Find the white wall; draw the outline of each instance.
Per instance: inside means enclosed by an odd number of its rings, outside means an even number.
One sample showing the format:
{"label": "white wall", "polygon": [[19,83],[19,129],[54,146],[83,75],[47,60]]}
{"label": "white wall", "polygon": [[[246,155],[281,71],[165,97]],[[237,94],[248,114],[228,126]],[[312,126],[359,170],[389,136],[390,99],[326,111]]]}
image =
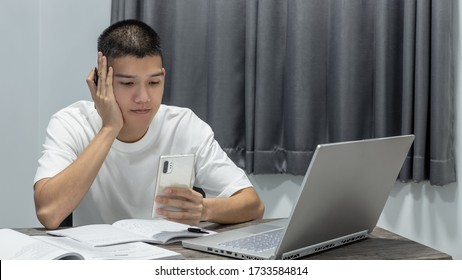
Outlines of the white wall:
{"label": "white wall", "polygon": [[[110,22],[110,0],[78,0],[0,0],[0,33],[2,37],[0,45],[0,82],[1,88],[0,97],[3,107],[0,113],[0,122],[2,134],[0,138],[1,155],[0,162],[0,227],[26,227],[39,226],[34,210],[33,203],[32,182],[47,123],[52,113],[77,100],[90,98],[84,79],[95,63],[96,55],[96,39],[99,34]],[[450,254],[457,259],[462,259],[462,224],[461,219],[462,197],[458,183],[443,187],[429,186],[425,184],[412,184],[395,186],[379,222],[380,226],[412,239]],[[302,180],[302,176],[278,175],[258,175],[250,177],[267,206],[265,217],[285,217],[289,214]],[[457,146],[461,143],[461,122],[457,121]],[[458,97],[462,90],[461,83],[457,83],[456,91]],[[458,71],[457,81],[462,81],[462,71]],[[458,108],[462,108],[462,100],[457,99]],[[457,120],[462,120],[462,114],[457,114]],[[458,167],[458,174],[462,174],[462,168]],[[462,156],[458,148],[458,159]],[[456,42],[461,41],[458,35]],[[459,68],[462,63],[459,57]]]}
{"label": "white wall", "polygon": [[77,1],[67,0],[41,0],[40,4],[39,77],[40,84],[39,89],[39,151],[43,141],[50,116],[58,110],[78,100],[85,99],[92,100],[85,81],[88,74],[96,65],[97,55],[97,37],[110,23],[110,14],[111,0],[100,1],[82,0]]}
{"label": "white wall", "polygon": [[0,113],[0,128],[2,136],[0,138],[0,227],[26,225],[35,224],[34,204],[32,198],[32,179],[36,165],[33,159],[37,156],[38,106],[38,89],[39,85],[38,72],[39,65],[38,61],[39,53],[38,43],[39,39],[39,16],[37,12],[39,8],[38,2],[34,1],[0,0],[0,99],[2,106]]}
{"label": "white wall", "polygon": [[50,116],[59,109],[77,100],[91,98],[85,83],[85,78],[96,62],[96,40],[101,31],[110,24],[110,0],[99,1],[89,0],[74,1],[70,0],[0,0],[0,65],[0,98],[2,106],[0,124],[2,135],[0,139],[1,154],[0,161],[0,227],[27,227],[40,225],[35,216],[32,187],[33,179],[46,129]]}

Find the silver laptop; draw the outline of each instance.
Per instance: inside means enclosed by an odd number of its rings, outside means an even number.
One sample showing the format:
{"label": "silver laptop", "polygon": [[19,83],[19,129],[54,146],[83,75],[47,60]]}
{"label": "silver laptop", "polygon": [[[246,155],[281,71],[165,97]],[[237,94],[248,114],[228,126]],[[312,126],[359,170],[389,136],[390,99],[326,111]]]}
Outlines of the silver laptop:
{"label": "silver laptop", "polygon": [[363,239],[374,229],[414,139],[413,135],[400,136],[318,145],[305,175],[298,198],[288,218],[246,227],[183,241],[182,245],[186,248],[242,259],[295,259]]}

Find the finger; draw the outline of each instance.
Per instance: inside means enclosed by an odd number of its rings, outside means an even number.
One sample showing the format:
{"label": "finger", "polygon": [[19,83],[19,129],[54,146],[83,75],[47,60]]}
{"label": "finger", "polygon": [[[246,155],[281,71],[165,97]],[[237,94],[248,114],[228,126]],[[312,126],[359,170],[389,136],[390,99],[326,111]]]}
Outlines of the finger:
{"label": "finger", "polygon": [[97,94],[100,98],[102,96],[104,88],[103,82],[102,71],[104,69],[103,66],[103,56],[102,52],[98,52],[98,65],[97,69],[98,73]]}
{"label": "finger", "polygon": [[113,93],[113,69],[114,68],[110,67],[109,68],[106,81],[107,92],[109,93]]}
{"label": "finger", "polygon": [[158,209],[157,214],[158,214],[164,217],[164,219],[177,222],[182,223],[193,225],[197,225],[200,221],[200,216],[194,213],[187,212],[183,211],[177,212],[179,211],[168,211],[164,209]]}
{"label": "finger", "polygon": [[194,210],[198,208],[196,203],[186,200],[182,197],[177,197],[179,196],[174,197],[168,196],[157,196],[156,198],[156,202],[162,204],[174,207],[179,208],[186,211]]}
{"label": "finger", "polygon": [[101,59],[101,69],[99,69],[99,73],[97,73],[102,75],[99,77],[101,77],[103,81],[105,81],[107,76],[107,57],[103,55]]}
{"label": "finger", "polygon": [[166,208],[160,208],[156,209],[156,213],[161,216],[165,218],[173,219],[178,220],[195,220],[199,221],[202,217],[203,213],[203,206],[201,205],[195,205],[191,208],[183,206],[183,207],[179,204],[174,205],[172,204],[164,204],[172,207],[176,207],[177,211],[171,211]]}
{"label": "finger", "polygon": [[102,56],[103,58],[102,52],[98,52],[97,65],[98,70],[102,69]]}
{"label": "finger", "polygon": [[201,202],[203,198],[201,194],[191,189],[185,188],[171,187],[169,187],[164,189],[164,193],[169,196],[177,196],[182,197],[190,201],[197,203],[201,203]]}
{"label": "finger", "polygon": [[102,52],[98,52],[97,65],[98,77],[99,79],[101,77],[101,73],[98,71],[101,71],[102,67],[102,56],[103,58]]}

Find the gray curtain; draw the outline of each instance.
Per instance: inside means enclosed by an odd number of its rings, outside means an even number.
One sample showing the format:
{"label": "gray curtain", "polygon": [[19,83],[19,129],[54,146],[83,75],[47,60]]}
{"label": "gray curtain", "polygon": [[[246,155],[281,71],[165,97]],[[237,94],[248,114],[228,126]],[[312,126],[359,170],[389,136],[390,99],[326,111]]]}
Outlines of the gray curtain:
{"label": "gray curtain", "polygon": [[435,185],[444,185],[456,181],[454,151],[454,65],[452,19],[455,2],[451,0],[244,0],[172,0],[134,1],[112,0],[112,22],[130,18],[143,20],[155,28],[161,36],[167,77],[164,103],[189,107],[211,125],[219,142],[232,159],[249,173],[281,173],[304,174],[317,144],[405,134],[416,134],[416,139],[400,174],[401,181],[417,181],[428,180]]}

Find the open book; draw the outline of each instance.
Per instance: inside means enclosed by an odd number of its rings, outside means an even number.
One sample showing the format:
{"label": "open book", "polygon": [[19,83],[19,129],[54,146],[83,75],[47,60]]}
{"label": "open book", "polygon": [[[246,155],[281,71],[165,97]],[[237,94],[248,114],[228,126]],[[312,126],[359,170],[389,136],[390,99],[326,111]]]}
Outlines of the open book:
{"label": "open book", "polygon": [[0,259],[5,260],[41,260],[64,259],[122,259],[126,260],[133,259],[183,259],[183,256],[179,253],[155,246],[140,242],[136,242],[109,246],[101,247],[92,247],[66,237],[38,236],[30,236],[11,229],[0,229]]}
{"label": "open book", "polygon": [[162,219],[144,220],[146,219],[126,219],[115,222],[111,225],[107,224],[96,224],[58,230],[46,231],[51,235],[68,237],[94,247],[111,245],[139,241],[157,244],[165,244],[183,240],[183,239],[197,237],[207,234],[216,233],[196,228],[196,232],[191,231],[191,226]]}

